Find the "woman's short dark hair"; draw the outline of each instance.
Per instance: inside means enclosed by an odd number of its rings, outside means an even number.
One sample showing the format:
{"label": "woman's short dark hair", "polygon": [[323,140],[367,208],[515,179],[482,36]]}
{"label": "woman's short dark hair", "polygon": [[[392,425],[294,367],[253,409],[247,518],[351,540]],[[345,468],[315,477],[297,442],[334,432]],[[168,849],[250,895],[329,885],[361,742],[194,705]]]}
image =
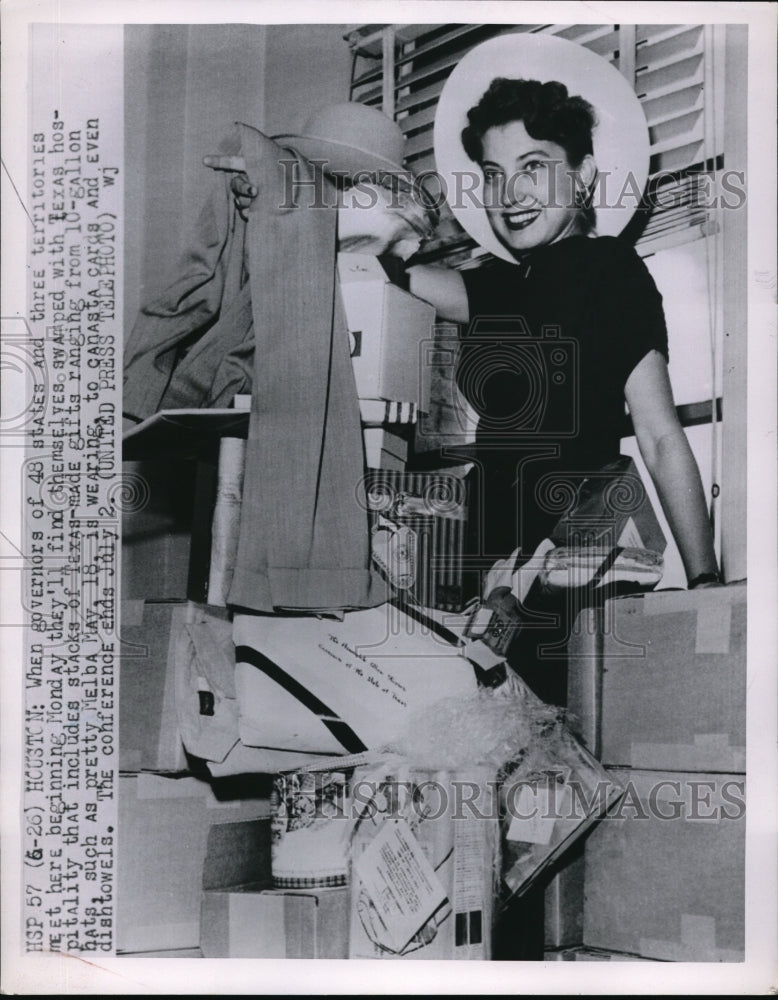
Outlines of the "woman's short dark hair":
{"label": "woman's short dark hair", "polygon": [[483,161],[483,136],[489,128],[504,125],[513,121],[522,121],[531,138],[549,140],[564,148],[571,166],[578,167],[585,156],[592,153],[592,132],[597,123],[594,108],[580,96],[570,96],[565,85],[556,81],[542,82],[534,80],[500,78],[493,80],[477,105],[468,111],[468,124],[462,132],[461,137],[465,152],[476,164]]}

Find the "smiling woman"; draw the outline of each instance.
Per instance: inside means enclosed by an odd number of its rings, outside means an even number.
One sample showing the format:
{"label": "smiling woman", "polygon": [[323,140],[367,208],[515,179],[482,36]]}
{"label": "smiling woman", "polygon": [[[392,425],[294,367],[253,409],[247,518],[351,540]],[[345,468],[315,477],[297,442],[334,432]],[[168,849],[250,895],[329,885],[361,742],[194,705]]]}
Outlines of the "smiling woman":
{"label": "smiling woman", "polygon": [[589,229],[589,222],[580,209],[580,188],[587,189],[595,173],[594,160],[589,154],[576,168],[571,164],[563,147],[552,141],[544,141],[540,149],[536,139],[529,135],[523,122],[516,121],[489,129],[483,137],[483,171],[485,183],[485,206],[492,229],[503,244],[514,253],[585,232]]}
{"label": "smiling woman", "polygon": [[462,143],[468,156],[481,166],[484,179],[484,205],[492,229],[505,248],[514,253],[594,229],[594,213],[580,211],[589,199],[597,169],[592,153],[592,132],[596,117],[591,106],[580,97],[570,97],[562,83],[499,79],[494,80],[478,105],[468,112],[468,124],[462,133]]}
{"label": "smiling woman", "polygon": [[[645,179],[646,125],[636,97],[611,65],[561,39],[509,35],[474,48],[450,76],[439,103],[436,124],[436,160],[447,181],[474,163],[481,171],[480,202],[450,206],[470,235],[500,258],[487,267],[453,273],[425,266],[411,268],[411,291],[435,305],[440,316],[465,324],[457,374],[458,386],[478,416],[476,464],[471,474],[470,558],[484,569],[514,550],[518,561],[528,560],[559,517],[543,491],[550,478],[590,475],[618,458],[624,403],[629,407],[637,441],[679,547],[690,586],[717,580],[716,558],[698,469],[676,414],[667,371],[667,336],[661,296],[644,264],[629,243],[614,238],[632,214],[621,204],[590,207],[600,166],[606,175]],[[530,65],[540,78],[507,78],[498,72]],[[565,82],[548,77],[551,67],[564,68]]]}

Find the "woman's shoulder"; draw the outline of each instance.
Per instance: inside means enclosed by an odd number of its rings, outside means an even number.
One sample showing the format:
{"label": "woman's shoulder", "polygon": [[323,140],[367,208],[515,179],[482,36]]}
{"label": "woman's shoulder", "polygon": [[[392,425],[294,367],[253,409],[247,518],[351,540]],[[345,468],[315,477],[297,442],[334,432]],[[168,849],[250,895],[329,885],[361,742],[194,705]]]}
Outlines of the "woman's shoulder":
{"label": "woman's shoulder", "polygon": [[598,236],[589,238],[583,238],[576,241],[577,245],[574,251],[578,256],[577,262],[583,275],[591,282],[624,281],[628,283],[651,284],[650,274],[642,258],[632,244],[618,237],[612,236]]}
{"label": "woman's shoulder", "polygon": [[633,245],[620,237],[601,235],[603,236],[580,237],[571,241],[571,251],[576,252],[597,261],[614,262],[640,262],[641,258]]}

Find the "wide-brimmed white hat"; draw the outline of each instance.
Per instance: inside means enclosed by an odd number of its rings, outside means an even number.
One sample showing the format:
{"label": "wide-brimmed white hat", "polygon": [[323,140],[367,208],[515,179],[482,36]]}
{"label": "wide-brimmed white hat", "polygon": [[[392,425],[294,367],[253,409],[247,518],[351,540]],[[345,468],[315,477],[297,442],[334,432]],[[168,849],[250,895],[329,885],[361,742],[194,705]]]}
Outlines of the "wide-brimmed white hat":
{"label": "wide-brimmed white hat", "polygon": [[[637,208],[636,200],[648,178],[649,140],[645,116],[635,93],[621,73],[600,56],[574,42],[544,34],[514,33],[489,40],[471,50],[459,63],[445,83],[437,107],[434,130],[434,146],[437,171],[446,186],[449,204],[459,223],[483,248],[515,264],[517,259],[498,240],[489,223],[483,204],[482,176],[479,167],[465,154],[460,132],[468,124],[467,111],[477,104],[495,77],[559,82],[566,86],[571,96],[581,96],[594,107],[598,123],[593,134],[593,154],[599,173],[593,201],[597,211],[597,232],[601,235],[619,235]],[[461,177],[471,174],[479,178],[474,197],[455,198],[456,191],[462,189]]]}
{"label": "wide-brimmed white hat", "polygon": [[363,173],[409,174],[402,165],[404,137],[399,125],[380,111],[356,102],[343,102],[326,106],[313,113],[306,122],[300,134],[283,134],[272,137],[280,145],[290,147],[308,159],[326,161],[322,169],[327,173],[351,177]]}

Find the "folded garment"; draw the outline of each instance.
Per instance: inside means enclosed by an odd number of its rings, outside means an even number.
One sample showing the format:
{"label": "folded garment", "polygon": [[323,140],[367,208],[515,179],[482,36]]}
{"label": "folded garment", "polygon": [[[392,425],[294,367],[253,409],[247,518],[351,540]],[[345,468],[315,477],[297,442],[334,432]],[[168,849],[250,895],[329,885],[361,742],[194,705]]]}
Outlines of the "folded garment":
{"label": "folded garment", "polygon": [[662,555],[645,549],[613,547],[586,546],[573,548],[557,547],[546,553],[543,568],[539,575],[540,586],[547,591],[569,590],[585,587],[598,589],[618,584],[629,585],[631,589],[653,588],[662,578],[664,563]]}

